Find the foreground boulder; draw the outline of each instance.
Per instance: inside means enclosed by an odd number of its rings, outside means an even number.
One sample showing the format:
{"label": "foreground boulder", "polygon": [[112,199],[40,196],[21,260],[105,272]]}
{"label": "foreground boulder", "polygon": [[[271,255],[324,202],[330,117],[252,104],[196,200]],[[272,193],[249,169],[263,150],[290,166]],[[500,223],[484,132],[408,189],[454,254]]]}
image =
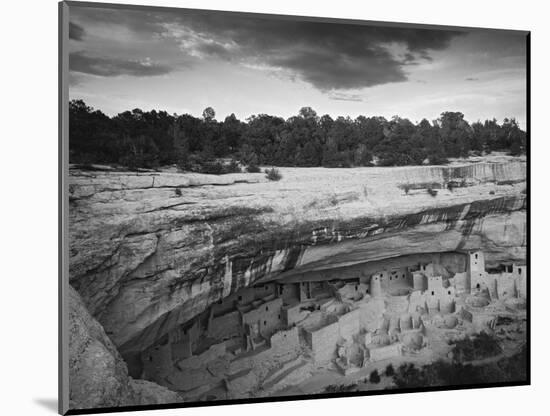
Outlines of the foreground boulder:
{"label": "foreground boulder", "polygon": [[69,286],[69,361],[70,409],[77,409],[97,408],[181,402],[179,394],[151,382],[140,380],[134,380],[129,376],[126,364],[100,324],[90,315],[77,292]]}

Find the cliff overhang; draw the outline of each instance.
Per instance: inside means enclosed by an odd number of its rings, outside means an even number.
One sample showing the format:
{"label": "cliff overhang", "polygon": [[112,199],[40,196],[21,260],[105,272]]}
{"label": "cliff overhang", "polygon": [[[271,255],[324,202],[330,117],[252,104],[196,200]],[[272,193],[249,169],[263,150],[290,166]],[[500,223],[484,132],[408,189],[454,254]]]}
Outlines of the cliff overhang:
{"label": "cliff overhang", "polygon": [[111,172],[70,170],[70,281],[80,294],[91,313],[103,326],[109,336],[123,353],[145,348],[172,328],[204,311],[215,302],[243,287],[293,274],[347,266],[399,255],[483,248],[489,262],[525,259],[526,235],[526,164],[524,159],[507,158],[494,162],[466,162],[451,166],[337,169],[309,168],[282,168],[282,181],[270,182],[261,174],[233,174],[220,176],[163,172],[151,173]]}

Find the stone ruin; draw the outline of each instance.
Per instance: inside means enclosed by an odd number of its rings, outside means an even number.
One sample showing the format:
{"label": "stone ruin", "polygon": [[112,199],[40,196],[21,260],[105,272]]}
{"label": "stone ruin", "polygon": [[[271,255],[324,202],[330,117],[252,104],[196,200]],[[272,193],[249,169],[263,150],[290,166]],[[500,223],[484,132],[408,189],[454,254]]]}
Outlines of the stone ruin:
{"label": "stone ruin", "polygon": [[501,271],[486,271],[483,252],[475,251],[466,253],[430,254],[411,264],[401,264],[365,274],[358,270],[355,277],[340,279],[337,272],[318,280],[282,280],[268,282],[236,291],[216,303],[206,312],[172,331],[141,354],[141,377],[182,392],[187,399],[245,397],[262,395],[288,384],[306,379],[314,367],[334,366],[347,376],[377,363],[430,354],[445,354],[449,348],[443,339],[459,336],[460,331],[494,330],[499,315],[486,309],[495,300],[519,306],[526,293],[526,268],[521,265],[506,265]]}

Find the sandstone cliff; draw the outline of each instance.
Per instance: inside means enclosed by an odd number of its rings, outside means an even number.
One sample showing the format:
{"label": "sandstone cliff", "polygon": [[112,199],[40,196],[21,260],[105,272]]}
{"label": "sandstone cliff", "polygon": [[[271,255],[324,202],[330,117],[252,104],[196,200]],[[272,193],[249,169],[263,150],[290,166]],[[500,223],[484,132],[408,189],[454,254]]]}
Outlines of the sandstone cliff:
{"label": "sandstone cliff", "polygon": [[69,340],[70,354],[69,361],[70,409],[82,409],[127,406],[143,404],[154,404],[182,402],[180,395],[154,383],[141,380],[134,380],[128,376],[127,366],[99,323],[89,314],[75,290],[69,287]]}
{"label": "sandstone cliff", "polygon": [[261,174],[234,174],[219,176],[162,172],[150,173],[70,171],[70,282],[78,290],[90,312],[103,326],[120,351],[139,351],[178,323],[185,322],[218,300],[241,287],[296,270],[313,270],[340,266],[408,253],[476,248],[483,248],[489,261],[524,259],[526,242],[525,160],[504,157],[497,160],[471,162],[442,167],[358,168],[350,169],[282,168],[282,181],[270,182]]}

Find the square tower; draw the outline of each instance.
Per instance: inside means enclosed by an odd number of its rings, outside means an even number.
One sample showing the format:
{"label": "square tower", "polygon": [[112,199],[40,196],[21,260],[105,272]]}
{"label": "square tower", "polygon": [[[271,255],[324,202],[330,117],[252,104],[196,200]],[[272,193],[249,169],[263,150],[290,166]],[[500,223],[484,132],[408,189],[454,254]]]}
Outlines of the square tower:
{"label": "square tower", "polygon": [[482,251],[478,250],[479,251],[472,251],[468,253],[468,272],[470,276],[470,284],[471,292],[475,292],[485,287],[485,264],[484,255]]}

